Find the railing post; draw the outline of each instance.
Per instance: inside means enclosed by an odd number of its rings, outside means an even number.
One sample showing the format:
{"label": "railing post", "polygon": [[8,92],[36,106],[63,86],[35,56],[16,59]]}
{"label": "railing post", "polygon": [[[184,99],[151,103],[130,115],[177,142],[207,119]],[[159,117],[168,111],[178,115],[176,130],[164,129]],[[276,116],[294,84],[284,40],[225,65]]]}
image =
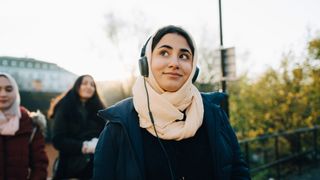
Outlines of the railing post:
{"label": "railing post", "polygon": [[250,161],[249,156],[250,158],[249,153],[249,142],[247,142],[249,141],[245,142],[245,157],[248,167],[250,167]]}
{"label": "railing post", "polygon": [[297,136],[298,144],[297,143],[298,148],[298,154],[297,158],[298,162],[297,161],[298,165],[298,174],[301,175],[301,134],[299,131],[297,134],[298,138]]}
{"label": "railing post", "polygon": [[[278,161],[279,157],[278,141],[278,135],[276,135],[275,138],[275,161]],[[276,166],[276,171],[277,179],[281,178],[280,177],[280,168],[278,163]]]}
{"label": "railing post", "polygon": [[314,150],[314,154],[313,158],[316,164],[317,164],[318,161],[317,160],[318,155],[317,146],[317,127],[314,127],[313,134],[313,142]]}

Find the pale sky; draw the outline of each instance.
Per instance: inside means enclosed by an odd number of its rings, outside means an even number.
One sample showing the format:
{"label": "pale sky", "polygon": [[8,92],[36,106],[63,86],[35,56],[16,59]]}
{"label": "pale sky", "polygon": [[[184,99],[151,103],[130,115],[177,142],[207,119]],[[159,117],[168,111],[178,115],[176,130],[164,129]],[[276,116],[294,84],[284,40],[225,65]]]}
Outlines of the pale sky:
{"label": "pale sky", "polygon": [[[88,73],[98,80],[125,79],[128,75],[124,65],[136,65],[139,57],[141,43],[148,38],[150,32],[140,32],[136,34],[124,34],[117,47],[106,37],[106,15],[111,13],[123,23],[149,29],[153,31],[164,25],[172,24],[184,27],[193,35],[197,44],[204,43],[216,50],[219,46],[219,35],[218,0],[164,0],[158,1],[150,0],[28,0],[0,0],[0,56],[27,57],[54,63],[66,69],[79,75]],[[223,24],[224,46],[236,48],[236,57],[237,75],[247,70],[252,77],[256,76],[269,66],[278,67],[283,53],[293,50],[295,55],[299,57],[305,53],[305,45],[308,38],[313,37],[320,31],[320,0],[222,0],[223,12]]]}

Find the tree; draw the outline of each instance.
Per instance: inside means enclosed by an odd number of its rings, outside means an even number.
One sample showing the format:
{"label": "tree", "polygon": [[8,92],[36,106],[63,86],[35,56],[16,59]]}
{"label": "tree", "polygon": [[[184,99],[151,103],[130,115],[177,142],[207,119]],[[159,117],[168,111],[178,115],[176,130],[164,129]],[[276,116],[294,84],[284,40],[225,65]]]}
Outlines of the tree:
{"label": "tree", "polygon": [[310,55],[315,59],[316,59],[320,60],[320,38],[316,38],[316,39],[310,41],[308,45],[308,50]]}
{"label": "tree", "polygon": [[[283,58],[281,68],[277,70],[271,68],[255,81],[250,81],[243,76],[237,82],[231,83],[229,88],[230,92],[230,107],[231,121],[238,131],[239,137],[255,137],[263,134],[291,130],[302,127],[311,127],[315,125],[319,125],[320,103],[320,68],[317,66],[313,66],[313,62],[308,58],[299,65],[291,65],[292,57],[290,53]],[[320,45],[316,46],[312,43],[313,52],[320,51]],[[313,57],[313,54],[308,55]]]}
{"label": "tree", "polygon": [[[115,48],[117,52],[116,53],[118,58],[116,60],[121,62],[126,71],[130,72],[130,76],[122,81],[120,90],[122,99],[131,96],[131,89],[135,81],[136,77],[136,69],[138,62],[139,56],[135,56],[134,54],[139,54],[139,48],[142,47],[143,42],[142,39],[146,39],[146,36],[149,34],[150,30],[144,23],[138,23],[141,22],[146,22],[145,16],[139,12],[134,13],[133,17],[134,21],[129,21],[117,16],[113,12],[105,15],[106,25],[105,29],[106,33],[106,36],[109,41]],[[136,61],[133,61],[125,58],[130,56],[136,57]],[[133,62],[137,62],[134,65]]]}

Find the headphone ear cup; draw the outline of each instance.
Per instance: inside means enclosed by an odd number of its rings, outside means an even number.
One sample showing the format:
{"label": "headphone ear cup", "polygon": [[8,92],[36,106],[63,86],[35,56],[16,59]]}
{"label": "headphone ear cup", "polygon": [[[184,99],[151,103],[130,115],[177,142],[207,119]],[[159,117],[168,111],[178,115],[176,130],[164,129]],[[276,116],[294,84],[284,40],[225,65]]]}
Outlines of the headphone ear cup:
{"label": "headphone ear cup", "polygon": [[195,73],[192,79],[192,83],[196,83],[195,82],[199,74],[200,70],[198,66],[197,65],[195,72]]}
{"label": "headphone ear cup", "polygon": [[144,56],[140,58],[139,61],[139,66],[140,74],[145,77],[148,77],[149,72],[148,65],[147,57],[145,56]]}

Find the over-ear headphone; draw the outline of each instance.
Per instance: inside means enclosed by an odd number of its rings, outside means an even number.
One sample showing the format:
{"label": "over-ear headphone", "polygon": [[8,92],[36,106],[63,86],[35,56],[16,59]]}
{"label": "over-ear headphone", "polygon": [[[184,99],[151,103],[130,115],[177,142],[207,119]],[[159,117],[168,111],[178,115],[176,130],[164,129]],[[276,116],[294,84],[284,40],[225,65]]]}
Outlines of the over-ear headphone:
{"label": "over-ear headphone", "polygon": [[[144,45],[141,50],[139,62],[139,66],[140,74],[145,77],[148,77],[149,73],[148,62],[147,57],[145,53],[146,51],[146,47],[148,43],[151,38],[150,36]],[[194,83],[196,80],[199,74],[200,70],[198,66],[197,65],[195,72],[195,73],[192,79],[192,83]]]}

